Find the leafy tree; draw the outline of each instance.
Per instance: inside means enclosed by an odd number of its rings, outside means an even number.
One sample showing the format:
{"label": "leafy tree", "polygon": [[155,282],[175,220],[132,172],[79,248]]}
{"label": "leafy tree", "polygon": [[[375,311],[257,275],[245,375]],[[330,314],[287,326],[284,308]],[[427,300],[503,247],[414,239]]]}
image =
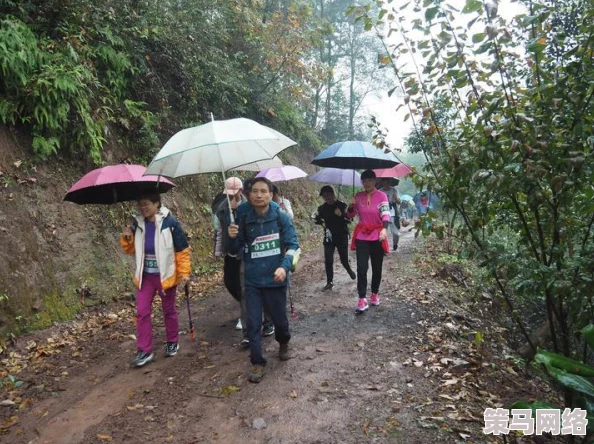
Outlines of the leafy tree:
{"label": "leafy tree", "polygon": [[[553,13],[559,12],[544,3],[526,1],[526,12],[506,21],[498,15],[497,4],[490,1],[467,0],[461,12],[468,20],[468,26],[460,26],[460,12],[447,2],[427,1],[413,8],[378,1],[379,14],[373,15],[367,7],[355,7],[352,12],[381,36],[384,28],[400,38],[398,42],[385,40],[390,66],[399,85],[407,95],[407,105],[416,133],[431,136],[439,150],[429,152],[427,172],[422,179],[440,194],[445,205],[458,213],[464,223],[458,229],[458,235],[468,240],[466,250],[478,254],[507,303],[510,315],[530,343],[523,314],[516,309],[517,302],[535,301],[549,321],[553,350],[572,357],[581,346],[574,333],[588,323],[594,313],[592,286],[594,243],[592,239],[594,190],[592,186],[594,135],[593,125],[594,68],[591,55],[594,48],[594,9],[588,4],[579,10],[571,10],[574,24],[568,51],[549,51]],[[449,97],[459,118],[454,128],[443,128],[432,99],[437,96]],[[406,52],[413,60],[405,70],[397,61]],[[498,232],[513,232],[517,242],[511,245]],[[423,129],[422,115],[428,126]]]}

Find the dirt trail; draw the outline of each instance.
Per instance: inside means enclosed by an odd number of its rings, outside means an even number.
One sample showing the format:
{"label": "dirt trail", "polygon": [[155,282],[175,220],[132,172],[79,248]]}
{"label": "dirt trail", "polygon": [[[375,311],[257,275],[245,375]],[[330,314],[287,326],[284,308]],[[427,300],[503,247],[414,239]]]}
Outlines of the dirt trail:
{"label": "dirt trail", "polygon": [[[411,247],[415,242],[411,232],[402,237],[400,251],[385,258],[381,305],[362,315],[354,315],[356,288],[336,259],[334,290],[325,294],[319,291],[325,282],[321,247],[303,256],[303,266],[292,278],[291,290],[297,314],[291,322],[293,359],[281,363],[276,356],[278,345],[272,338],[264,338],[263,343],[268,362],[265,379],[259,384],[247,383],[246,374],[250,367],[247,351],[239,349],[240,332],[234,330],[237,313],[236,303],[221,287],[214,295],[193,302],[193,313],[198,330],[197,340],[192,342],[187,334],[182,335],[180,353],[174,358],[162,358],[163,324],[158,313],[154,327],[157,361],[139,370],[130,368],[129,363],[135,349],[131,319],[122,318],[81,339],[82,344],[65,346],[61,353],[47,358],[43,370],[26,369],[20,377],[25,381],[23,396],[33,399],[32,408],[13,412],[1,411],[6,418],[17,414],[19,423],[6,429],[0,440],[13,443],[177,443],[384,443],[433,443],[439,440],[447,442],[484,442],[477,412],[457,428],[430,419],[441,414],[432,411],[443,390],[442,381],[426,368],[411,365],[411,356],[423,360],[419,348],[427,324],[436,322],[429,308],[437,302],[430,294],[440,294],[435,285],[413,271]],[[180,328],[187,326],[187,315],[183,304],[180,308]],[[41,332],[34,339],[42,341],[50,332]]]}

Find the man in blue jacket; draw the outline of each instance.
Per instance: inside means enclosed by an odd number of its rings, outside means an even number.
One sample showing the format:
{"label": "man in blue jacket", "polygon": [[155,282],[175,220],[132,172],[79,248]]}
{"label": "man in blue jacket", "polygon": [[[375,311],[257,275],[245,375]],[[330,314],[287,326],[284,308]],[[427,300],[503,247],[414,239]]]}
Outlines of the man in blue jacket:
{"label": "man in blue jacket", "polygon": [[262,355],[260,332],[262,327],[262,306],[267,306],[275,328],[275,338],[279,345],[279,360],[286,360],[290,358],[288,344],[290,339],[289,324],[286,312],[287,278],[292,266],[293,257],[299,247],[295,229],[289,217],[275,205],[271,205],[272,191],[272,183],[264,178],[256,178],[252,184],[249,196],[250,208],[239,215],[236,223],[229,226],[229,250],[232,254],[242,251],[245,268],[245,295],[247,307],[247,332],[250,345],[251,362],[253,366],[248,378],[249,381],[259,383],[263,377],[266,360]]}

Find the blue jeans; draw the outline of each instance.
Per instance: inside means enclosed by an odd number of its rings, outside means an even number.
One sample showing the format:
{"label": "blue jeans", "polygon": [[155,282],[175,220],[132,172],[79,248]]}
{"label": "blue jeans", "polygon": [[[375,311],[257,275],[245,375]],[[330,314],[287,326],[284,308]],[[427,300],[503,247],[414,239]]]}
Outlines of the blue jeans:
{"label": "blue jeans", "polygon": [[262,355],[261,339],[262,319],[262,313],[263,307],[267,307],[271,318],[275,328],[275,340],[281,344],[288,343],[290,339],[289,324],[286,312],[287,286],[258,288],[246,286],[245,291],[247,315],[247,334],[250,345],[251,361],[252,365],[265,365],[266,361]]}

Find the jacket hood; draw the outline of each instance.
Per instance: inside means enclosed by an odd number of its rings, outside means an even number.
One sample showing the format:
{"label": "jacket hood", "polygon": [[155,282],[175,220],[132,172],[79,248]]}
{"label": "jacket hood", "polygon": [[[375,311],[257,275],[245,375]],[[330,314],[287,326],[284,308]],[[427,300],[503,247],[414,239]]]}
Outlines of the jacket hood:
{"label": "jacket hood", "polygon": [[[161,207],[157,213],[156,218],[157,216],[157,221],[161,220],[161,221],[165,218],[171,213],[169,209],[165,206],[161,206]],[[144,226],[144,217],[140,214],[135,216],[135,218],[139,226]]]}

